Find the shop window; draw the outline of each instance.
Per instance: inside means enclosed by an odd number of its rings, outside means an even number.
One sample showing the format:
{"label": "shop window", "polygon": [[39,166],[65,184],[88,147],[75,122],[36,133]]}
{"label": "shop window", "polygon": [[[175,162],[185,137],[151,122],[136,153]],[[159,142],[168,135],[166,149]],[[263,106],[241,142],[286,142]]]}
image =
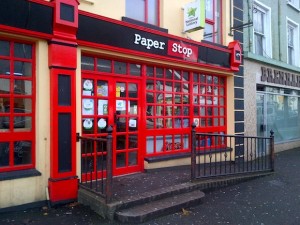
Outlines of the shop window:
{"label": "shop window", "polygon": [[204,32],[204,40],[216,43],[220,43],[221,45],[222,40],[221,17],[221,11],[222,13],[221,4],[222,0],[206,0],[206,16]]}
{"label": "shop window", "polygon": [[[111,73],[129,76],[135,76],[140,77],[142,74],[141,66],[140,64],[124,62],[125,61],[118,61],[100,58],[93,57],[89,56],[82,56],[81,59],[81,69],[84,71],[92,71],[102,73]],[[0,60],[0,64],[1,66],[1,62]]]}
{"label": "shop window", "polygon": [[159,26],[159,1],[161,0],[126,0],[126,17],[154,25]]}
{"label": "shop window", "polygon": [[225,121],[226,117],[225,112],[226,105],[225,103],[226,99],[225,82],[225,78],[217,76],[211,75],[202,74],[194,73],[193,76],[193,121],[199,129],[203,132],[212,133],[210,132],[225,133],[226,131]]}
{"label": "shop window", "polygon": [[0,133],[1,137],[0,142],[0,172],[27,169],[34,167],[34,157],[35,153],[34,148],[34,118],[35,112],[34,103],[35,99],[34,84],[34,56],[33,58],[34,49],[32,45],[28,44],[4,40],[0,40]]}
{"label": "shop window", "polygon": [[300,120],[300,92],[292,89],[275,88],[271,87],[265,87],[265,90],[259,91],[257,93],[256,108],[257,106],[257,132],[259,136],[267,136],[272,129],[276,133],[275,138],[275,143],[279,143],[288,142],[292,140],[300,139],[300,128],[299,124]]}
{"label": "shop window", "polygon": [[[190,122],[190,101],[189,90],[190,86],[188,72],[175,69],[154,67],[148,66],[146,69],[146,115],[146,125],[147,131],[152,135],[147,137],[147,154],[165,154],[187,151],[189,147],[188,140],[189,142]],[[153,133],[157,133],[158,134],[153,136]],[[154,129],[158,132],[153,132]]]}
{"label": "shop window", "polygon": [[298,34],[299,30],[299,25],[295,23],[288,19],[287,24],[287,58],[288,64],[294,65],[297,66],[299,65],[299,42],[298,40],[299,36]]}
{"label": "shop window", "polygon": [[271,35],[271,9],[267,7],[256,1],[255,0],[253,7],[253,36],[254,42],[253,49],[254,53],[259,55],[268,57],[272,58]]}

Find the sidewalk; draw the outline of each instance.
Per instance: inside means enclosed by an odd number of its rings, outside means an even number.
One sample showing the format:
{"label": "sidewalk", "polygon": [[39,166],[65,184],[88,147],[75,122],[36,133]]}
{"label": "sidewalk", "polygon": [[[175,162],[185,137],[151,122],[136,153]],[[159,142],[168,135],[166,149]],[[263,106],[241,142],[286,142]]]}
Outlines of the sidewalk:
{"label": "sidewalk", "polygon": [[[283,152],[276,154],[275,163],[275,174],[213,191],[207,193],[203,203],[195,207],[183,210],[177,213],[144,223],[151,225],[175,224],[216,225],[220,224],[243,225],[300,225],[300,177],[299,173],[300,169],[300,148]],[[49,209],[45,207],[41,209],[35,209],[18,212],[0,214],[0,225],[6,225],[67,225],[78,224],[76,225],[118,224],[103,219],[86,207],[76,203]],[[156,176],[160,175],[157,172]],[[161,180],[165,179],[162,176]]]}

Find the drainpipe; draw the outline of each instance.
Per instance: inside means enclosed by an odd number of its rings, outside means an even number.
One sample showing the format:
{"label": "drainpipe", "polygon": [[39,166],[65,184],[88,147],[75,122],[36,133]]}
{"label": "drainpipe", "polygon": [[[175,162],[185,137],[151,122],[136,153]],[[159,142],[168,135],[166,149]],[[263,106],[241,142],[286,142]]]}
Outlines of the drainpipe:
{"label": "drainpipe", "polygon": [[[253,18],[251,18],[251,13],[250,13],[251,11],[253,15],[253,1],[251,5],[251,0],[247,0],[248,8],[248,21],[253,21]],[[249,47],[248,51],[250,52],[252,51],[251,47],[252,49],[251,35],[252,37],[251,26],[249,26],[248,29],[248,45],[249,43],[248,49]],[[252,29],[254,29],[253,27]]]}
{"label": "drainpipe", "polygon": [[279,41],[278,46],[279,61],[282,61],[281,46],[281,34],[280,36],[281,32],[281,11],[280,0],[278,2],[278,43]]}

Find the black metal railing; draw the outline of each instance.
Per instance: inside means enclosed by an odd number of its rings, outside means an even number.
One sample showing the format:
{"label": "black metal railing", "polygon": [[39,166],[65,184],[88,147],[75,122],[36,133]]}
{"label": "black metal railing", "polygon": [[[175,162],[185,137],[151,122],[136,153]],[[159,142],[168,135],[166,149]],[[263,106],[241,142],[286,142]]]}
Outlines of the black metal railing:
{"label": "black metal railing", "polygon": [[194,180],[199,179],[233,175],[249,173],[256,173],[261,172],[274,171],[274,132],[271,130],[271,137],[261,137],[237,135],[214,134],[206,133],[197,133],[195,129],[196,125],[193,125],[191,139],[192,146],[191,159],[191,179]]}
{"label": "black metal railing", "polygon": [[93,192],[103,197],[107,203],[111,202],[112,194],[112,128],[108,127],[107,131],[108,135],[100,138],[84,137],[77,135],[77,141],[80,142],[81,154],[81,173],[80,186]]}

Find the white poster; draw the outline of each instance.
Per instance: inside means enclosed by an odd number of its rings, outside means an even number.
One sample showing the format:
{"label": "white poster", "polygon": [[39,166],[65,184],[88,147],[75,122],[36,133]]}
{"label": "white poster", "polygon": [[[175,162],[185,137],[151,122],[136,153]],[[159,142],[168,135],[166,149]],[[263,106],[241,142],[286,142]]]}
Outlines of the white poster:
{"label": "white poster", "polygon": [[126,101],[124,100],[116,100],[116,109],[117,111],[121,111],[126,110]]}
{"label": "white poster", "polygon": [[107,115],[108,113],[108,100],[98,100],[98,115]]}
{"label": "white poster", "polygon": [[136,120],[134,119],[130,119],[129,122],[129,127],[136,128]]}
{"label": "white poster", "polygon": [[92,99],[83,99],[82,102],[82,115],[93,115],[94,113],[94,100]]}

